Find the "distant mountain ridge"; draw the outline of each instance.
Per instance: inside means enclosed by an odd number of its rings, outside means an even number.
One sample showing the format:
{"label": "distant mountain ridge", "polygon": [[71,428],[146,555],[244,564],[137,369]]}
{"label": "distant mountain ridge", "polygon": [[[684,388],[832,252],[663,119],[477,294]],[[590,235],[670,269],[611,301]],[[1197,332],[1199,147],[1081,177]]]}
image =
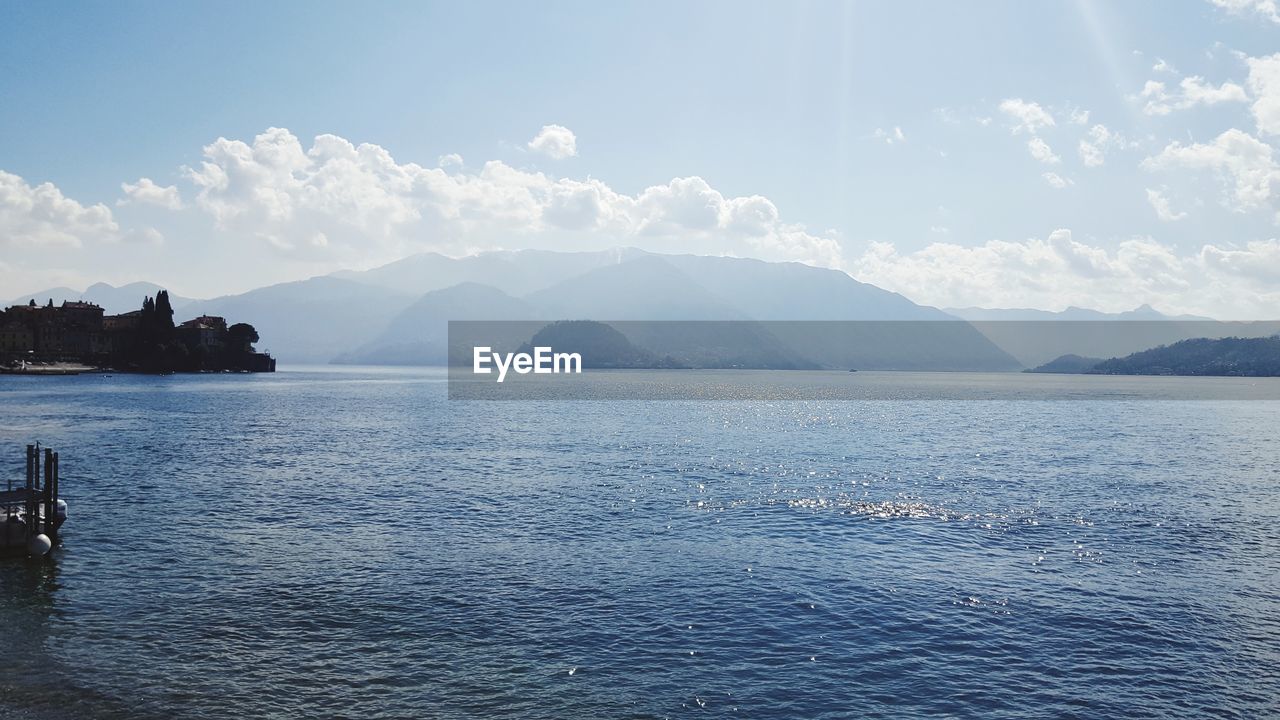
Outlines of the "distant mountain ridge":
{"label": "distant mountain ridge", "polygon": [[979,307],[945,308],[946,313],[970,321],[1124,321],[1151,320],[1192,321],[1212,321],[1212,318],[1192,315],[1168,315],[1157,310],[1148,304],[1143,304],[1133,310],[1113,313],[1071,306],[1061,311],[1052,311],[1023,308],[983,308]]}
{"label": "distant mountain ridge", "polygon": [[[365,271],[344,271],[205,300],[172,297],[181,315],[209,314],[245,318],[259,329],[263,347],[285,362],[406,364],[435,363],[445,358],[447,320],[660,320],[825,321],[969,320],[984,336],[980,338],[962,321],[947,329],[954,344],[949,353],[927,348],[929,359],[920,369],[940,367],[950,358],[963,358],[966,369],[1031,367],[1069,351],[1109,358],[1138,348],[1108,346],[1098,353],[1056,330],[1031,339],[1009,336],[1016,323],[988,323],[992,318],[1035,320],[1051,319],[1173,319],[1162,331],[1143,338],[1167,342],[1185,337],[1178,323],[1194,324],[1184,316],[1169,318],[1146,306],[1117,315],[1076,308],[1063,311],[958,309],[950,313],[856,280],[842,271],[792,263],[778,263],[742,258],[653,253],[633,247],[587,252],[527,250],[487,252],[460,258],[425,252]],[[117,288],[100,282],[82,292],[63,287],[24,296],[15,302],[82,299],[99,304],[112,314],[133,310],[162,287],[152,283],[133,283]],[[873,358],[875,332],[823,343],[808,353],[827,366]],[[775,325],[775,334],[793,343],[806,334]],[[862,353],[852,357],[839,343],[862,342]]]}
{"label": "distant mountain ridge", "polygon": [[521,296],[547,288],[567,279],[601,267],[617,264],[648,254],[635,248],[615,248],[603,251],[561,252],[535,250],[495,251],[455,258],[432,252],[415,254],[373,269],[362,271],[339,271],[330,276],[417,296],[466,282],[474,282],[489,285],[515,296]]}
{"label": "distant mountain ridge", "polygon": [[1157,346],[1197,337],[1219,338],[1231,335],[1258,336],[1272,333],[1269,323],[1231,323],[1193,315],[1167,315],[1144,303],[1133,310],[1113,313],[1075,307],[1056,312],[1032,309],[949,308],[947,312],[967,320],[980,332],[1035,372],[1076,372],[1103,358],[1119,357]]}
{"label": "distant mountain ridge", "polygon": [[327,363],[336,356],[369,341],[385,328],[389,319],[413,302],[415,296],[392,289],[378,287],[330,276],[322,276],[306,280],[263,287],[245,293],[195,302],[187,308],[187,312],[242,318],[254,325],[261,337],[261,348],[284,362]]}
{"label": "distant mountain ridge", "polygon": [[371,334],[361,343],[327,359],[337,364],[444,365],[448,355],[448,321],[453,320],[540,320],[544,316],[531,305],[496,288],[469,281],[454,286],[428,292],[387,319],[381,331]]}
{"label": "distant mountain ridge", "polygon": [[1090,374],[1273,377],[1280,376],[1280,334],[1267,337],[1231,337],[1215,339],[1201,338],[1184,340],[1170,345],[1153,348],[1126,356],[1102,361],[1085,371]]}
{"label": "distant mountain ridge", "polygon": [[1192,338],[1109,359],[1087,358],[1071,355],[1063,356],[1027,372],[1075,374],[1206,376],[1267,377],[1280,376],[1280,334],[1260,337]]}
{"label": "distant mountain ridge", "polygon": [[1103,358],[1087,357],[1074,354],[1066,354],[1034,368],[1024,371],[1031,373],[1062,374],[1084,374],[1099,363],[1103,362]]}
{"label": "distant mountain ridge", "polygon": [[[95,283],[81,292],[65,287],[50,288],[36,293],[24,294],[10,301],[6,306],[13,305],[26,304],[33,300],[40,306],[52,300],[56,306],[65,301],[84,301],[93,303],[103,307],[106,314],[120,314],[141,309],[145,297],[153,297],[165,287],[149,282],[138,281],[116,287],[104,282]],[[195,301],[192,299],[170,294],[170,302],[175,311],[182,310]]]}
{"label": "distant mountain ridge", "polygon": [[[832,367],[901,367],[915,369],[1017,369],[1022,366],[966,324],[934,308],[917,305],[904,297],[858,281],[843,272],[792,263],[773,263],[741,258],[657,254],[629,248],[595,253],[512,252],[456,260],[461,283],[431,290],[387,318],[383,330],[352,350],[336,355],[334,362],[366,364],[440,364],[448,354],[447,321],[454,320],[586,320],[627,322],[631,340],[660,357],[670,355],[693,366]],[[808,327],[795,333],[781,321],[855,321],[860,320],[906,321],[911,320],[947,321],[947,340],[938,347],[928,347],[927,333],[920,333],[921,359],[876,355],[875,340],[887,337],[862,329],[837,344]],[[364,284],[386,280],[401,289],[411,286],[412,273],[422,273],[425,288],[447,283],[448,258],[429,254],[359,274],[341,273],[342,280]],[[738,321],[678,327],[661,325],[680,321]],[[534,275],[515,271],[527,256]],[[753,327],[750,322],[766,323],[768,327]]]}

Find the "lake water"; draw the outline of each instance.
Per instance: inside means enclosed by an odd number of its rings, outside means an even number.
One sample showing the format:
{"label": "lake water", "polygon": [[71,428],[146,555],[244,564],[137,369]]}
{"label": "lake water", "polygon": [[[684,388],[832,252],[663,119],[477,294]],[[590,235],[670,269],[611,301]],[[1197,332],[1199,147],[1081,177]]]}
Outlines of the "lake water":
{"label": "lake water", "polygon": [[[916,399],[572,402],[449,402],[440,370],[323,369],[269,375],[0,377],[0,471],[21,478],[24,444],[38,440],[60,451],[69,519],[51,560],[0,560],[0,716],[22,718],[647,718],[678,717],[813,718],[934,716],[1028,717],[1276,716],[1280,710],[1280,401],[1143,399],[1158,380],[935,375],[935,385],[1074,382],[1073,400]],[[858,379],[871,385],[902,381],[887,373]]]}

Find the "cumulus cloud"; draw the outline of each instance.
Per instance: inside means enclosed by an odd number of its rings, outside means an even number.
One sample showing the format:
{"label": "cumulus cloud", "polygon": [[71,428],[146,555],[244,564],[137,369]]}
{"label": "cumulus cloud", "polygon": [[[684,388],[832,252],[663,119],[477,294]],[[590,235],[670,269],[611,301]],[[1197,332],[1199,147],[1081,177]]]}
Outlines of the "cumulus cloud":
{"label": "cumulus cloud", "polygon": [[1034,238],[1019,242],[993,240],[974,248],[940,241],[912,253],[900,253],[889,243],[875,243],[861,256],[851,261],[849,270],[857,278],[903,294],[918,302],[939,306],[1034,307],[1061,309],[1070,304],[1119,312],[1146,302],[1170,312],[1203,314],[1226,319],[1274,319],[1280,298],[1280,240],[1250,242],[1242,248],[1208,245],[1186,255],[1147,236],[1123,240],[1113,251],[1075,240],[1070,230],[1058,229],[1044,239]]}
{"label": "cumulus cloud", "polygon": [[1028,150],[1032,157],[1038,161],[1047,164],[1055,164],[1060,162],[1060,157],[1054,153],[1049,145],[1040,138],[1036,137],[1029,140],[1027,144]]}
{"label": "cumulus cloud", "polygon": [[1280,23],[1280,8],[1275,0],[1209,0],[1212,4],[1231,13],[1241,15],[1254,15],[1272,22]]}
{"label": "cumulus cloud", "polygon": [[1180,87],[1182,91],[1182,102],[1193,105],[1200,104],[1211,105],[1223,102],[1245,102],[1248,98],[1243,88],[1238,84],[1227,81],[1218,86],[1214,86],[1198,76],[1190,76],[1180,81]]}
{"label": "cumulus cloud", "polygon": [[552,124],[543,126],[539,133],[527,144],[528,149],[556,160],[577,156],[576,139],[575,133],[563,126]]}
{"label": "cumulus cloud", "polygon": [[1180,167],[1189,169],[1210,170],[1216,173],[1224,185],[1224,205],[1235,211],[1244,212],[1269,207],[1272,194],[1272,184],[1280,172],[1272,156],[1272,147],[1239,129],[1231,129],[1222,133],[1213,142],[1204,144],[1196,143],[1187,145],[1177,142],[1171,143],[1158,154],[1143,161],[1143,168],[1150,170],[1160,170]]}
{"label": "cumulus cloud", "polygon": [[119,228],[109,208],[99,203],[87,207],[67,197],[53,184],[47,182],[32,187],[22,177],[0,170],[0,246],[41,247],[57,246],[78,247],[88,241],[118,239]]}
{"label": "cumulus cloud", "polygon": [[135,183],[121,183],[121,188],[126,196],[117,201],[117,205],[121,206],[136,203],[154,205],[172,210],[178,210],[184,206],[178,190],[176,186],[158,186],[150,178],[142,177]]}
{"label": "cumulus cloud", "polygon": [[1171,207],[1170,201],[1165,197],[1161,191],[1148,188],[1146,194],[1149,203],[1155,211],[1159,220],[1166,222],[1171,222],[1183,219],[1188,215],[1184,212],[1174,212]]}
{"label": "cumulus cloud", "polygon": [[1152,80],[1146,82],[1138,97],[1146,102],[1142,111],[1148,115],[1159,116],[1166,115],[1176,110],[1188,109],[1198,105],[1213,105],[1224,102],[1244,102],[1249,100],[1243,86],[1227,81],[1217,87],[1198,76],[1182,78],[1176,91],[1170,93],[1165,83]]}
{"label": "cumulus cloud", "polygon": [[1238,277],[1263,285],[1259,290],[1267,295],[1259,298],[1259,305],[1270,302],[1272,309],[1270,315],[1258,316],[1274,320],[1276,303],[1280,295],[1275,289],[1280,286],[1280,241],[1272,239],[1264,241],[1252,241],[1245,244],[1244,248],[1222,248],[1212,245],[1205,245],[1198,256],[1202,264],[1209,270],[1227,278]]}
{"label": "cumulus cloud", "polygon": [[1055,126],[1055,121],[1051,114],[1037,103],[1025,101],[1020,98],[1010,98],[1002,101],[999,105],[999,110],[1011,119],[1013,132],[1024,132],[1035,135],[1041,128]]}
{"label": "cumulus cloud", "polygon": [[320,135],[308,149],[287,130],[272,127],[249,142],[220,138],[204,148],[205,161],[184,173],[197,190],[194,205],[212,216],[221,229],[255,236],[286,253],[313,258],[382,260],[425,249],[454,252],[516,246],[567,249],[635,244],[657,249],[714,254],[748,255],[773,260],[793,260],[832,267],[843,264],[839,240],[833,232],[815,233],[798,224],[783,221],[775,204],[761,196],[727,197],[699,177],[676,178],[632,195],[617,192],[599,179],[558,178],[492,161],[471,172],[449,162],[449,170],[398,162],[383,148],[370,144],[355,145],[334,135]]}
{"label": "cumulus cloud", "polygon": [[333,135],[320,135],[305,152],[297,138],[285,129],[271,128],[256,137],[252,144],[220,138],[204,148],[205,161],[197,168],[184,168],[185,174],[197,189],[196,205],[212,215],[221,229],[248,231],[285,250],[326,247],[334,234],[346,242],[387,240],[396,230],[421,217],[419,206],[413,199],[416,166],[399,166],[382,147],[366,144],[357,146]]}
{"label": "cumulus cloud", "polygon": [[1259,132],[1272,135],[1280,134],[1280,52],[1270,56],[1246,59],[1249,72],[1247,84],[1255,100],[1251,108]]}

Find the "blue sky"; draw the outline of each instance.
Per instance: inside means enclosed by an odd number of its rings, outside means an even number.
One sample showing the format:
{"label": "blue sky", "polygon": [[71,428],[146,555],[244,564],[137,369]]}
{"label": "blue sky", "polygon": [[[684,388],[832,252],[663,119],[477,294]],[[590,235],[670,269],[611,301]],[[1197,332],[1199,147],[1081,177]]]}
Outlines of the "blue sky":
{"label": "blue sky", "polygon": [[1280,124],[1280,20],[1271,0],[1184,2],[533,3],[5,4],[0,15],[0,297],[61,285],[153,279],[184,295],[209,296],[350,267],[368,267],[427,249],[451,254],[528,247],[576,249],[632,245],[658,250],[740,255],[829,265],[929,304],[1124,309],[1147,301],[1162,309],[1237,317],[1269,317],[1280,298],[1280,248],[1275,241],[1280,178],[1270,151]]}

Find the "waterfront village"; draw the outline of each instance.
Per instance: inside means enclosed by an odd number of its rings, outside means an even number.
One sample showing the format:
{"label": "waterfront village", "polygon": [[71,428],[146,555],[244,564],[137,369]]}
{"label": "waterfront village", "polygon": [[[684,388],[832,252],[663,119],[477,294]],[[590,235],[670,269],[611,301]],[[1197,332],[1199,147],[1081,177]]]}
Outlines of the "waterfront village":
{"label": "waterfront village", "polygon": [[141,309],[117,315],[105,315],[103,307],[84,301],[38,304],[35,300],[0,311],[0,372],[48,374],[96,370],[158,373],[239,371],[244,372],[274,372],[275,360],[267,353],[256,352],[252,344],[260,340],[254,326],[244,323],[228,324],[223,317],[203,315],[175,325],[167,291],[161,291],[154,297],[145,297]]}

